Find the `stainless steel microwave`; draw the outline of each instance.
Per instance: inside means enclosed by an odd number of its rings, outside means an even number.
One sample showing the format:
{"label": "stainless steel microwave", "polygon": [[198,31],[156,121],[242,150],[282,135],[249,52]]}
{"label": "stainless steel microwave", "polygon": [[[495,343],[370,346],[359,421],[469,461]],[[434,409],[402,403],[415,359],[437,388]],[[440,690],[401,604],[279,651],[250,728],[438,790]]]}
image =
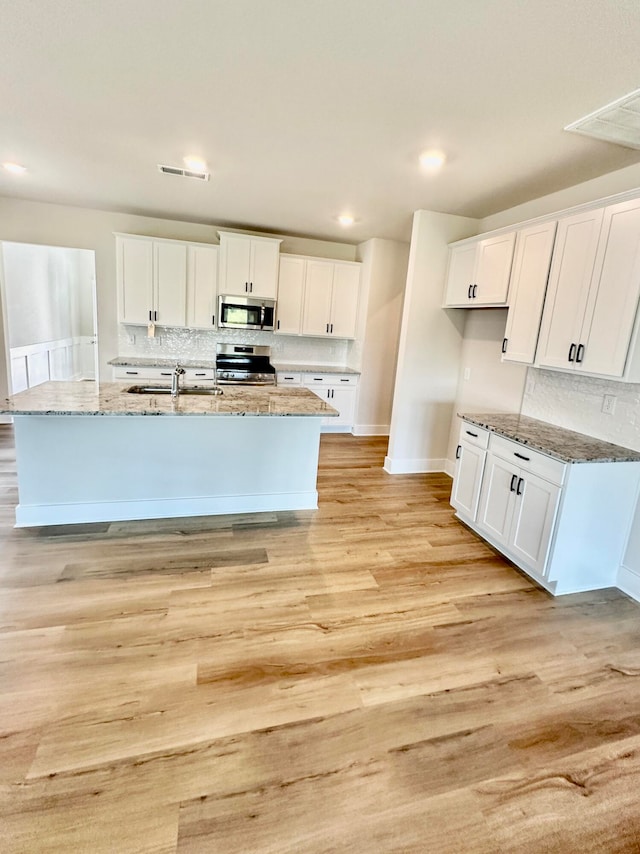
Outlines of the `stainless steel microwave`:
{"label": "stainless steel microwave", "polygon": [[275,309],[276,304],[275,300],[252,297],[244,297],[232,295],[219,295],[218,326],[224,328],[249,329],[269,331],[274,331]]}

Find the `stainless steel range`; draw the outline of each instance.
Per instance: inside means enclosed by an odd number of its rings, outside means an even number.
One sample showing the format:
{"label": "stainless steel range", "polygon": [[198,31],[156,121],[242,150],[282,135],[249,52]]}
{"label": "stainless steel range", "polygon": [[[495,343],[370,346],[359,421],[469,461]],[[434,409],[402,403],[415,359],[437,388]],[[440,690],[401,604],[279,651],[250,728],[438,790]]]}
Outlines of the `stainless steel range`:
{"label": "stainless steel range", "polygon": [[276,384],[276,371],[269,361],[270,353],[270,346],[223,344],[217,344],[216,365],[216,377],[218,385],[240,385],[263,386]]}

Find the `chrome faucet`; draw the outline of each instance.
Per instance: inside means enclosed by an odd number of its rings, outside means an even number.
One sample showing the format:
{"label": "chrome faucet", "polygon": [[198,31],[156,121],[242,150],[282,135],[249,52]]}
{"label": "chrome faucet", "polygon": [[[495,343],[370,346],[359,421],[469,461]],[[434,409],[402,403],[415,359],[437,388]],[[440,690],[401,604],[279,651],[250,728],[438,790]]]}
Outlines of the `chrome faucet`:
{"label": "chrome faucet", "polygon": [[185,374],[185,369],[180,366],[177,362],[172,374],[171,397],[177,397],[180,392],[180,377]]}

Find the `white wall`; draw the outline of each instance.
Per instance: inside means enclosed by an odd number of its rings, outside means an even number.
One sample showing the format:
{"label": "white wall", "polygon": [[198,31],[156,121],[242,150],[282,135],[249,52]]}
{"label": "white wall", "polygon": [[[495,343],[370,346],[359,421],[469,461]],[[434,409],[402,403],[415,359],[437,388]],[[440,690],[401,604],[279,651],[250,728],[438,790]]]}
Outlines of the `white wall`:
{"label": "white wall", "polygon": [[364,303],[358,340],[350,346],[349,366],[362,371],[358,389],[358,399],[354,430],[355,435],[388,435],[390,428],[392,403],[409,249],[408,244],[376,238],[358,246],[358,252],[362,265],[362,298]]}
{"label": "white wall", "polygon": [[463,413],[498,412],[516,412],[520,411],[527,370],[526,366],[501,361],[501,347],[505,329],[507,309],[466,309],[460,311],[466,315],[455,404],[449,440],[446,469],[451,476],[455,467],[454,462],[460,424],[458,414]]}
{"label": "white wall", "polygon": [[[118,354],[118,332],[116,298],[116,265],[114,232],[134,233],[160,237],[218,243],[217,229],[221,226],[176,221],[112,212],[4,198],[0,198],[0,240],[91,249],[96,252],[96,275],[100,374],[110,380],[111,372],[107,362]],[[292,237],[284,235],[280,251],[351,260],[356,260],[356,245]],[[0,364],[0,382],[5,382],[6,366]]]}
{"label": "white wall", "polygon": [[449,243],[477,233],[477,220],[427,211],[417,211],[414,216],[401,329],[388,454],[385,461],[385,469],[391,473],[443,470],[446,458],[452,414],[456,393],[460,355],[465,317],[462,311],[441,309]]}

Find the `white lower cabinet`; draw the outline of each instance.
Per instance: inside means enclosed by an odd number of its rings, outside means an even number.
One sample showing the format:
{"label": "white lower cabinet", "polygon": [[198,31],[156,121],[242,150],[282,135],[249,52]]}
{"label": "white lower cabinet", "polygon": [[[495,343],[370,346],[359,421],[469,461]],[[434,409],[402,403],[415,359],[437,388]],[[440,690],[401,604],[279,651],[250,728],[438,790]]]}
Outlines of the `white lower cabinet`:
{"label": "white lower cabinet", "polygon": [[[159,367],[133,366],[116,366],[113,370],[114,381],[130,381],[134,383],[142,381],[157,381],[163,385],[170,383],[173,373],[172,367]],[[181,384],[197,385],[201,383],[205,384],[214,381],[214,368],[186,368],[181,380]]]}
{"label": "white lower cabinet", "polygon": [[277,385],[282,386],[301,386],[311,389],[321,398],[339,412],[339,416],[327,417],[322,420],[323,432],[351,432],[355,421],[355,411],[358,380],[358,376],[354,374],[314,373],[277,371]]}
{"label": "white lower cabinet", "polygon": [[453,488],[451,498],[451,504],[462,514],[467,518],[475,520],[476,518],[489,435],[488,431],[469,425],[463,425],[458,446],[456,450],[456,467]]}
{"label": "white lower cabinet", "polygon": [[[545,588],[556,595],[615,586],[640,486],[640,462],[592,462],[566,463],[517,442],[463,421],[451,499],[457,516]],[[469,432],[478,434],[479,439],[470,441]],[[487,451],[482,447],[488,432]]]}

